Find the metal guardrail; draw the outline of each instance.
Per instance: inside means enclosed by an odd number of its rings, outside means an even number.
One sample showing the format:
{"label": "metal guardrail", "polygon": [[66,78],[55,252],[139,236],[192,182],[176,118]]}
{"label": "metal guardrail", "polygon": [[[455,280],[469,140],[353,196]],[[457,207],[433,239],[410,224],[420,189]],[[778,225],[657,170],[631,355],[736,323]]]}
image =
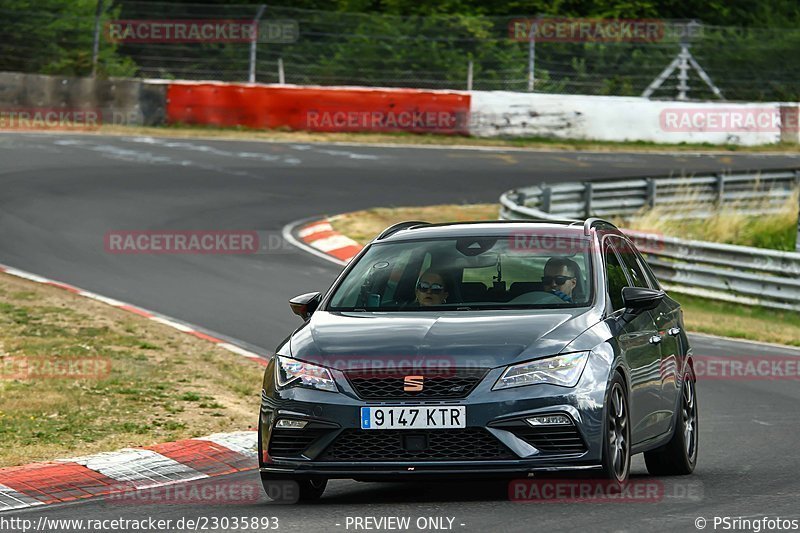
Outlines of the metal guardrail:
{"label": "metal guardrail", "polygon": [[[648,207],[666,207],[667,216],[683,217],[688,215],[678,212],[689,202],[707,208],[688,214],[693,217],[706,217],[719,206],[726,206],[747,214],[765,214],[776,211],[790,198],[800,183],[800,170],[778,170],[759,173],[742,173],[684,178],[653,178],[590,182],[574,182],[534,186],[508,191],[501,196],[501,218],[553,220],[576,219],[597,216],[610,218],[628,216]],[[696,241],[625,230],[635,240],[655,273],[668,289],[719,300],[800,312],[800,253],[784,252],[751,247]],[[800,246],[800,224],[797,244]]]}
{"label": "metal guardrail", "polygon": [[[747,214],[762,214],[777,211],[800,185],[800,168],[756,173],[748,172],[680,177],[636,178],[607,181],[567,182],[537,185],[507,192],[503,196],[509,199],[503,205],[512,212],[519,207],[529,208],[561,218],[573,218],[629,216],[645,208],[659,207],[667,211],[674,211],[673,217],[684,217],[688,215],[681,212],[687,203],[701,207],[687,216],[704,218],[720,207],[730,207]],[[519,213],[524,214],[525,210],[520,208]]]}

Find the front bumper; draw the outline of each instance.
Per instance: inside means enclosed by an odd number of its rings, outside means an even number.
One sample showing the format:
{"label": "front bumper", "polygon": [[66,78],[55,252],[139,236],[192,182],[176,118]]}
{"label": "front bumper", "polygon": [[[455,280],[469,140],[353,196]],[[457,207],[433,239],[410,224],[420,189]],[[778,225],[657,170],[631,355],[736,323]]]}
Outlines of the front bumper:
{"label": "front bumper", "polygon": [[[576,388],[566,388],[553,385],[536,385],[498,391],[490,390],[503,369],[493,369],[466,398],[458,400],[424,401],[368,401],[360,399],[346,380],[336,379],[341,392],[334,393],[298,388],[278,390],[265,383],[267,390],[263,392],[259,428],[259,464],[262,475],[272,478],[304,476],[317,476],[330,478],[387,479],[464,475],[469,477],[519,475],[531,472],[598,468],[601,462],[602,411],[608,370],[600,361],[590,362]],[[394,430],[401,433],[396,444],[385,432],[390,430],[360,430],[360,407],[377,406],[466,406],[467,430]],[[532,429],[523,419],[542,414],[565,414],[573,421],[572,431],[582,446],[569,434],[571,446],[557,446],[562,434],[542,440],[541,435],[526,435]],[[404,434],[428,434],[426,443],[446,442],[458,450],[460,434],[466,439],[482,433],[479,442],[485,453],[476,453],[471,441],[463,443],[461,457],[458,452],[441,454],[441,450],[410,453],[402,450]],[[382,445],[347,454],[334,453],[341,439],[362,444],[376,438]],[[284,418],[307,421],[306,430],[275,430],[275,422]],[[493,441],[499,451],[495,456],[485,450],[491,447]],[[444,431],[454,432],[445,439],[440,438]],[[386,450],[386,459],[381,456],[381,450]],[[293,448],[295,435],[299,444]],[[375,433],[384,433],[378,440]]]}

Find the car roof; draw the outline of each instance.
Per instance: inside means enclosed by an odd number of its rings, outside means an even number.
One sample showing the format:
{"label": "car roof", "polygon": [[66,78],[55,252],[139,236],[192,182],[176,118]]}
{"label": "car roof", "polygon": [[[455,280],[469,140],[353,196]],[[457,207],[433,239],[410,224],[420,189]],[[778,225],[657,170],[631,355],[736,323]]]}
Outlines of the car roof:
{"label": "car roof", "polygon": [[560,235],[574,232],[576,236],[583,236],[586,222],[592,221],[591,228],[600,223],[605,231],[620,232],[617,228],[609,223],[600,219],[588,219],[587,221],[577,220],[561,220],[549,221],[527,220],[506,220],[444,223],[433,224],[417,221],[402,222],[384,230],[373,242],[389,242],[419,239],[452,238],[475,236],[507,236],[516,232],[529,232],[533,230],[552,230]]}

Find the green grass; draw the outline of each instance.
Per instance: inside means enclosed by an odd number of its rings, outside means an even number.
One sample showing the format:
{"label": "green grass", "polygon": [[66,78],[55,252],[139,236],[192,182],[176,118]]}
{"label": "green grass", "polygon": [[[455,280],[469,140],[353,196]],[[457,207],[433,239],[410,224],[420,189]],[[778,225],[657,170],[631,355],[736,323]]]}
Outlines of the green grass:
{"label": "green grass", "polygon": [[[220,349],[211,344],[98,302],[87,300],[62,290],[3,275],[0,279],[0,467],[79,454],[107,451],[129,446],[142,446],[217,432],[247,429],[254,424],[263,369],[259,365]],[[98,361],[87,371],[65,372],[61,370],[68,361]],[[22,364],[39,368],[39,372],[26,372]]]}
{"label": "green grass", "polygon": [[[660,207],[643,212],[629,219],[616,221],[620,227],[696,240],[788,251],[795,251],[798,219],[798,191],[794,192],[780,208],[773,213],[759,216],[751,216],[740,214],[734,205],[718,211],[708,218],[698,219],[676,219],[665,216],[676,212],[671,209]],[[706,207],[689,199],[681,206],[681,212],[704,210]],[[759,200],[748,201],[748,207],[758,207],[767,208]]]}
{"label": "green grass", "polygon": [[670,291],[670,295],[680,303],[684,312],[685,326],[689,332],[698,332],[762,342],[768,342],[796,346],[800,346],[800,313],[774,310],[756,306],[748,306],[732,303],[717,301]]}

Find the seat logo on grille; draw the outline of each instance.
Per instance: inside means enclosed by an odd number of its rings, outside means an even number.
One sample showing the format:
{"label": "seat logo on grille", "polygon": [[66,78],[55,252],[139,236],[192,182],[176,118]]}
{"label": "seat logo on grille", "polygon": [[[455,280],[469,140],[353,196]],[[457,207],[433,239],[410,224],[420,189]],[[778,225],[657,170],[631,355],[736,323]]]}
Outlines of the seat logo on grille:
{"label": "seat logo on grille", "polygon": [[424,376],[414,375],[409,375],[404,377],[404,385],[403,390],[406,392],[418,392],[423,390],[424,386]]}

